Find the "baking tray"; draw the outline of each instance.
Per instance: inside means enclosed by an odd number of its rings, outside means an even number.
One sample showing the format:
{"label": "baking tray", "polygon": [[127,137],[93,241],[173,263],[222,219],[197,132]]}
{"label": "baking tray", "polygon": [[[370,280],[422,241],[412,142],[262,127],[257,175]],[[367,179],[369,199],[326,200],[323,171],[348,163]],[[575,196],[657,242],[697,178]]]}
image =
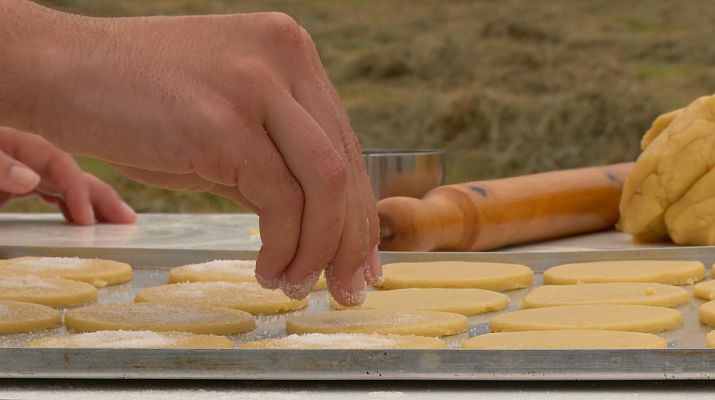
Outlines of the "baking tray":
{"label": "baking tray", "polygon": [[[689,304],[678,308],[685,316],[684,328],[661,334],[669,343],[669,349],[656,350],[457,350],[460,340],[489,331],[487,320],[496,313],[483,314],[469,318],[469,333],[445,338],[450,348],[446,350],[234,350],[37,349],[24,347],[29,339],[63,332],[63,328],[27,334],[0,336],[0,378],[174,379],[367,380],[387,379],[404,380],[586,380],[715,379],[715,350],[705,349],[705,336],[710,329],[698,322],[697,309],[704,301],[693,298]],[[98,302],[130,302],[137,289],[166,283],[169,267],[215,259],[256,257],[256,251],[96,248],[0,247],[0,257],[6,258],[26,255],[96,257],[128,262],[135,267],[134,279],[129,283],[101,289]],[[382,262],[452,260],[509,262],[526,264],[534,269],[537,285],[542,283],[542,272],[552,265],[582,261],[647,259],[701,260],[709,267],[715,262],[715,247],[676,248],[552,252],[424,253],[383,252]],[[285,318],[305,311],[280,315],[258,317],[256,331],[231,337],[235,342],[283,335]],[[326,291],[312,293],[308,311],[329,310]],[[512,310],[517,308],[520,300],[530,289],[509,291]]]}

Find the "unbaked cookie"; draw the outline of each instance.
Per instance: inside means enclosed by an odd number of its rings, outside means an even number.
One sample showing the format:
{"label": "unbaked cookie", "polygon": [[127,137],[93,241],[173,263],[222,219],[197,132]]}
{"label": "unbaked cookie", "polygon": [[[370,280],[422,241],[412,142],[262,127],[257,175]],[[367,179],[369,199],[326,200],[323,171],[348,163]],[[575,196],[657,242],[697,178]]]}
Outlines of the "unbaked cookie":
{"label": "unbaked cookie", "polygon": [[349,310],[345,311],[337,311],[309,313],[286,320],[286,332],[295,334],[314,333],[372,333],[429,336],[442,336],[458,334],[467,331],[468,325],[466,317],[460,314],[429,311],[399,311],[377,310]]}
{"label": "unbaked cookie", "polygon": [[710,281],[701,282],[695,285],[693,289],[693,294],[698,297],[707,300],[715,300],[715,280],[708,280]]}
{"label": "unbaked cookie", "polygon": [[673,307],[688,303],[689,299],[687,291],[681,287],[656,283],[593,283],[591,284],[561,285],[547,285],[536,288],[527,294],[522,300],[521,308],[530,308],[569,305],[594,304],[629,304]]}
{"label": "unbaked cookie", "polygon": [[504,291],[528,287],[533,284],[533,271],[525,265],[497,263],[453,261],[438,261],[434,262],[395,263],[383,265],[383,283],[377,286],[387,289],[414,288],[477,288],[498,291]]}
{"label": "unbaked cookie", "polygon": [[97,300],[97,289],[92,285],[82,282],[63,279],[48,278],[27,274],[10,274],[5,276],[0,276],[0,299],[20,301],[45,305],[59,308],[91,303]]}
{"label": "unbaked cookie", "polygon": [[609,305],[587,305],[559,306],[529,309],[501,314],[492,318],[489,323],[491,332],[514,331],[547,330],[612,330],[642,332],[650,333],[671,330],[681,327],[683,322],[683,315],[678,311],[670,308],[638,305]]}
{"label": "unbaked cookie", "polygon": [[699,308],[699,318],[701,323],[706,324],[710,326],[715,326],[715,300],[701,305]]}
{"label": "unbaked cookie", "polygon": [[114,261],[98,259],[86,259],[74,257],[20,257],[6,260],[0,260],[0,275],[11,273],[26,273],[46,277],[60,278],[84,282],[100,287],[129,281],[132,276],[132,269],[130,265]]}
{"label": "unbaked cookie", "polygon": [[79,332],[87,332],[105,330],[127,330],[178,331],[202,334],[228,335],[249,331],[255,328],[255,319],[252,315],[242,311],[223,307],[215,307],[180,305],[171,305],[144,303],[132,303],[128,304],[104,304],[87,306],[67,311],[65,315],[65,324],[67,328]]}
{"label": "unbaked cookie", "polygon": [[199,335],[187,332],[124,331],[119,330],[115,331],[100,331],[58,336],[47,337],[34,340],[29,343],[29,347],[40,348],[119,348],[123,349],[134,348],[163,349],[230,349],[235,347],[233,342],[224,336],[208,335]]}
{"label": "unbaked cookie", "polygon": [[187,304],[228,307],[248,312],[252,314],[273,314],[298,310],[307,307],[308,303],[307,299],[298,300],[290,299],[279,290],[273,290],[265,289],[255,283],[221,282],[196,282],[192,283],[179,283],[147,288],[138,291],[135,298],[135,302],[145,302],[169,304]]}
{"label": "unbaked cookie", "polygon": [[8,300],[0,300],[0,334],[27,332],[35,330],[54,328],[60,327],[62,323],[60,313],[56,310],[50,307],[44,305]]}
{"label": "unbaked cookie", "polygon": [[445,341],[432,337],[389,334],[385,335],[377,334],[345,333],[326,334],[318,333],[299,335],[291,335],[282,338],[270,339],[242,343],[239,348],[248,349],[442,349],[447,347]]}
{"label": "unbaked cookie", "polygon": [[[256,283],[255,272],[256,263],[255,260],[215,260],[207,262],[187,265],[176,267],[171,269],[169,275],[169,283],[201,282],[212,281],[241,282],[249,282]],[[325,289],[327,287],[325,278],[322,274],[312,289],[313,291]]]}
{"label": "unbaked cookie", "polygon": [[623,260],[621,261],[604,261],[558,265],[548,269],[543,273],[544,284],[604,283],[613,282],[651,282],[678,285],[685,285],[692,284],[705,278],[706,272],[703,263],[696,261],[637,260]]}
{"label": "unbaked cookie", "polygon": [[395,310],[419,310],[451,312],[466,315],[473,315],[487,312],[503,310],[509,306],[509,298],[506,294],[480,289],[427,288],[413,288],[411,289],[403,289],[367,292],[365,301],[361,306],[353,307],[346,307],[341,305],[332,298],[330,303],[332,308],[340,310],[347,309],[372,309]]}
{"label": "unbaked cookie", "polygon": [[462,348],[467,349],[517,350],[536,349],[650,349],[667,348],[667,341],[661,337],[648,333],[605,330],[550,330],[548,331],[529,331],[490,333],[473,337],[462,342]]}
{"label": "unbaked cookie", "polygon": [[707,347],[710,348],[715,348],[715,331],[712,331],[707,334],[706,339]]}

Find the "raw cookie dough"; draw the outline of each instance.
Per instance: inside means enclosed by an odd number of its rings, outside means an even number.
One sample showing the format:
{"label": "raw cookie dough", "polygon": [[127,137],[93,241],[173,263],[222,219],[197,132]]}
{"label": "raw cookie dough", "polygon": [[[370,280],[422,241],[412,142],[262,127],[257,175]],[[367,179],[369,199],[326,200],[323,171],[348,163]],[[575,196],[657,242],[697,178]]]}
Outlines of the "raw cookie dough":
{"label": "raw cookie dough", "polygon": [[566,305],[593,304],[630,304],[669,307],[675,307],[689,302],[688,292],[681,287],[656,283],[592,283],[590,284],[562,285],[547,285],[536,288],[527,294],[522,300],[521,308],[531,308]]}
{"label": "raw cookie dough", "polygon": [[692,284],[705,278],[706,272],[703,263],[696,261],[635,260],[622,260],[620,261],[604,261],[558,265],[548,269],[543,273],[544,284],[608,283],[613,282],[650,282],[677,285],[685,285]]}
{"label": "raw cookie dough", "polygon": [[123,349],[132,348],[177,349],[231,349],[235,347],[233,342],[224,336],[208,335],[201,335],[185,332],[124,331],[123,331],[119,330],[116,331],[101,331],[67,335],[46,337],[34,340],[29,343],[29,347],[40,348],[119,348]]}
{"label": "raw cookie dough", "polygon": [[708,281],[701,282],[695,285],[693,289],[693,294],[698,297],[707,300],[715,300],[715,280],[710,280]]}
{"label": "raw cookie dough", "polygon": [[701,323],[711,326],[715,326],[715,301],[710,301],[701,305],[699,308],[699,318]]}
{"label": "raw cookie dough", "polygon": [[[214,260],[207,262],[187,265],[176,267],[171,269],[169,275],[169,283],[199,282],[212,281],[241,282],[249,282],[256,283],[255,272],[256,260]],[[327,285],[324,275],[321,276],[312,289],[313,291],[326,289]]]}
{"label": "raw cookie dough", "polygon": [[513,264],[478,262],[446,261],[432,262],[395,263],[383,265],[383,272],[384,282],[377,286],[386,289],[415,288],[477,288],[498,291],[504,291],[532,286],[534,280],[532,271],[528,266]]}
{"label": "raw cookie dough", "polygon": [[60,308],[95,302],[97,298],[97,289],[92,285],[82,282],[63,279],[49,278],[27,274],[9,274],[4,276],[0,276],[0,299],[20,301],[45,305]]}
{"label": "raw cookie dough", "polygon": [[4,334],[26,332],[42,329],[56,328],[62,325],[60,312],[50,307],[44,305],[8,300],[0,300],[0,334]]}
{"label": "raw cookie dough", "polygon": [[491,332],[514,331],[547,330],[613,330],[651,333],[676,329],[683,325],[683,315],[678,311],[670,308],[638,305],[575,305],[573,306],[559,306],[529,309],[501,314],[492,318],[489,323]]}
{"label": "raw cookie dough", "polygon": [[605,330],[550,330],[546,331],[529,331],[490,333],[473,337],[462,342],[462,348],[467,349],[502,349],[506,350],[545,349],[650,349],[667,348],[667,341],[661,337],[648,333]]}
{"label": "raw cookie dough", "polygon": [[6,260],[0,260],[0,275],[11,273],[26,273],[46,277],[60,278],[84,282],[100,287],[129,281],[132,276],[132,270],[130,265],[114,261],[98,259],[85,259],[74,257],[20,257]]}
{"label": "raw cookie dough", "polygon": [[227,307],[255,314],[273,314],[298,310],[307,307],[308,299],[295,300],[288,298],[279,290],[273,290],[265,289],[255,283],[219,282],[195,282],[164,285],[155,287],[146,288],[138,291],[135,298],[135,302],[145,302],[169,304],[188,304]]}
{"label": "raw cookie dough", "polygon": [[706,339],[707,347],[710,348],[715,348],[715,331],[712,331],[707,334]]}
{"label": "raw cookie dough", "polygon": [[331,298],[330,304],[333,309],[372,309],[395,310],[419,310],[451,312],[466,315],[473,315],[493,311],[499,311],[507,308],[509,304],[509,297],[501,293],[480,289],[425,288],[414,288],[410,289],[403,289],[380,291],[367,291],[365,301],[361,306],[353,307],[344,307]]}
{"label": "raw cookie dough", "polygon": [[87,306],[67,311],[65,315],[65,324],[67,328],[79,332],[87,332],[105,330],[127,330],[178,331],[202,334],[229,335],[249,331],[255,328],[255,317],[243,311],[222,307],[215,307],[180,305],[170,305],[143,303],[131,303],[129,304],[104,304]]}
{"label": "raw cookie dough", "polygon": [[399,311],[377,310],[349,310],[345,311],[337,311],[310,313],[286,320],[286,328],[288,333],[298,334],[311,333],[372,333],[429,336],[433,337],[459,334],[467,330],[468,324],[466,317],[460,314],[428,311]]}
{"label": "raw cookie dough", "polygon": [[715,156],[715,96],[700,97],[683,109],[672,112],[657,118],[641,142],[643,151],[629,177],[625,182],[620,205],[620,225],[624,231],[643,241],[660,240],[669,237],[677,244],[698,245],[715,245]]}
{"label": "raw cookie dough", "polygon": [[388,334],[388,335],[375,334],[347,333],[324,334],[320,333],[301,335],[291,335],[282,338],[262,340],[242,343],[239,348],[246,349],[440,349],[447,348],[446,343],[439,339],[432,337]]}

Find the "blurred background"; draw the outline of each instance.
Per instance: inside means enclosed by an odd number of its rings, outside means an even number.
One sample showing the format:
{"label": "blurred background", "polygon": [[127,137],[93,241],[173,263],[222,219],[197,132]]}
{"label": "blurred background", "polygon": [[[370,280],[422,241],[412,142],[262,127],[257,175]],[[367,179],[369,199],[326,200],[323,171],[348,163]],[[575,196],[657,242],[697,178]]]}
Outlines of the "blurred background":
{"label": "blurred background", "polygon": [[[715,8],[711,1],[632,0],[552,1],[504,0],[498,1],[330,0],[40,0],[47,6],[77,13],[99,16],[168,15],[270,11],[282,11],[292,16],[312,34],[325,65],[351,117],[354,128],[365,148],[384,147],[445,148],[448,183],[632,160],[638,156],[640,138],[658,114],[688,104],[693,98],[715,93]],[[100,161],[80,158],[81,166],[116,187],[127,201],[140,212],[234,212],[242,210],[228,201],[204,194],[167,192],[126,180]],[[13,211],[47,211],[52,209],[35,200],[10,205]]]}

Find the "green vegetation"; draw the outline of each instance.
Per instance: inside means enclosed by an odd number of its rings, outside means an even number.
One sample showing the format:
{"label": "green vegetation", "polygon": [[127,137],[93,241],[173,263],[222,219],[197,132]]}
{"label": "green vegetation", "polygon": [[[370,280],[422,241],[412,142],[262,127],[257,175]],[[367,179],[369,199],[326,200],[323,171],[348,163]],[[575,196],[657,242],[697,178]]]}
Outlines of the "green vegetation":
{"label": "green vegetation", "polygon": [[[447,179],[451,182],[498,177],[548,170],[625,161],[637,158],[640,137],[657,114],[685,105],[694,98],[715,92],[715,23],[715,9],[710,2],[676,2],[668,0],[529,1],[517,0],[489,1],[370,0],[360,1],[294,0],[290,1],[172,0],[42,0],[44,4],[74,12],[101,16],[278,11],[289,13],[311,32],[326,66],[347,107],[355,129],[365,147],[435,147],[447,149]],[[203,195],[169,193],[126,181],[103,164],[82,159],[82,165],[112,183],[139,211],[236,211],[232,204]],[[34,209],[34,202],[22,209]]]}

